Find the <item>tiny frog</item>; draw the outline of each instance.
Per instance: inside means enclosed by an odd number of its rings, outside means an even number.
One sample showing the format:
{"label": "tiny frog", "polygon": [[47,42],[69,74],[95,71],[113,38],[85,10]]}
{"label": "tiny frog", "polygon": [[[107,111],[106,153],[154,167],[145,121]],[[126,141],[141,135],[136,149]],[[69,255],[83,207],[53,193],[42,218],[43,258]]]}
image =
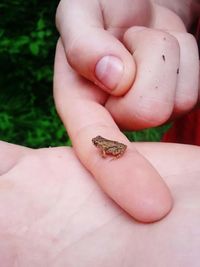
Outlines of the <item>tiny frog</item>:
{"label": "tiny frog", "polygon": [[100,149],[103,158],[104,156],[104,158],[108,155],[112,156],[116,158],[118,158],[123,155],[127,147],[125,144],[121,143],[120,143],[116,141],[109,140],[100,136],[98,136],[94,138],[93,137],[92,141],[95,146]]}

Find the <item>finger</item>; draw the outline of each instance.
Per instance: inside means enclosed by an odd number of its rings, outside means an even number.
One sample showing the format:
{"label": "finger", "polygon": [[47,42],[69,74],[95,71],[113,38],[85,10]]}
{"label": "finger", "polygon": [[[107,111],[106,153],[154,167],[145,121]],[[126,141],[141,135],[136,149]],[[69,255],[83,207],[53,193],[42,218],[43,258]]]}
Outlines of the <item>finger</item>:
{"label": "finger", "polygon": [[197,106],[199,106],[200,102],[200,57],[199,59],[199,65],[198,70],[199,68],[198,81],[198,95]]}
{"label": "finger", "polygon": [[[108,112],[102,105],[107,97],[90,83],[81,78],[69,67],[64,56],[64,51],[61,42],[59,42],[57,48],[55,63],[54,86],[54,93],[57,109],[63,121],[72,140],[73,145],[76,152],[83,165],[93,174],[97,181],[106,193],[127,212],[139,221],[147,222],[159,220],[168,213],[172,206],[172,200],[168,188],[159,175],[149,162],[131,146],[125,136],[121,133]],[[98,135],[100,135],[108,139],[115,140],[124,143],[128,146],[127,152],[119,159],[102,158],[97,149],[93,145],[91,139]]]}
{"label": "finger", "polygon": [[[121,0],[117,5],[113,1],[109,1],[102,4],[97,1],[67,0],[69,1],[61,1],[57,11],[57,26],[62,38],[68,61],[73,68],[79,73],[99,86],[106,91],[114,95],[122,95],[129,89],[133,81],[135,73],[135,66],[134,61],[131,55],[124,46],[118,39],[122,36],[124,29],[128,26],[126,22],[123,24],[115,27],[115,21],[113,27],[108,26],[113,22],[105,19],[105,12],[108,8],[107,5],[110,5],[110,13],[112,9],[112,18],[124,18],[129,14],[127,19],[130,24],[130,12],[128,12],[129,6],[127,5],[123,5]],[[127,3],[132,1],[126,0]],[[119,12],[122,6],[121,13]]]}
{"label": "finger", "polygon": [[199,62],[198,49],[196,41],[193,35],[187,33],[173,32],[169,32],[178,40],[180,49],[180,62],[178,71],[176,91],[174,107],[173,116],[178,116],[189,111],[196,105],[198,98],[199,74]]}
{"label": "finger", "polygon": [[12,167],[13,168],[18,161],[26,152],[26,151],[30,149],[24,147],[12,144],[6,142],[0,141],[0,175],[2,175],[9,171]]}
{"label": "finger", "polygon": [[149,29],[142,27],[132,27],[125,35],[125,42],[128,48],[133,54],[137,67],[137,74],[133,86],[126,95],[120,98],[112,97],[108,100],[106,106],[112,114],[115,120],[119,123],[120,127],[128,129],[139,129],[149,127],[157,126],[165,122],[170,116],[173,110],[177,80],[177,71],[179,67],[179,60],[180,54],[178,41],[171,35],[162,31]]}

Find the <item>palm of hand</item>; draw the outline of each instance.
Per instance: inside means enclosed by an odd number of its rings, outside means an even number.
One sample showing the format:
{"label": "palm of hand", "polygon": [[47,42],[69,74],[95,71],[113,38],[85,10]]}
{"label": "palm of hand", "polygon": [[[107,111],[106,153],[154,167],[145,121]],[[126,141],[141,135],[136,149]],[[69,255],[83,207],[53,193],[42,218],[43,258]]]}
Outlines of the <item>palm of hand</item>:
{"label": "palm of hand", "polygon": [[[95,266],[99,267],[116,266],[124,266],[128,267],[134,264],[140,267],[147,266],[198,266],[198,250],[200,245],[199,232],[200,215],[199,208],[199,176],[200,172],[199,161],[200,151],[199,147],[162,144],[136,144],[138,149],[157,169],[165,179],[173,193],[175,204],[171,213],[162,221],[152,224],[140,224],[135,222],[102,193],[93,180],[91,176],[83,167],[74,155],[73,150],[64,148],[52,148],[36,150],[31,150],[1,143],[1,149],[5,158],[1,162],[1,189],[0,212],[1,216],[0,225],[1,244],[0,249],[0,262],[4,262],[4,266],[11,267],[17,264],[21,267],[34,266],[55,266],[86,267]],[[14,159],[7,164],[5,159],[11,154]]]}

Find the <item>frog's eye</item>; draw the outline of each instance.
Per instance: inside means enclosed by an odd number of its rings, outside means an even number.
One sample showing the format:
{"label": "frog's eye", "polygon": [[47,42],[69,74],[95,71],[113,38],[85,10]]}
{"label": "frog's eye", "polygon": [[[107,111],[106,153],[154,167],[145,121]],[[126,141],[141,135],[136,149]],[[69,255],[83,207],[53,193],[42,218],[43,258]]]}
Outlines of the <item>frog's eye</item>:
{"label": "frog's eye", "polygon": [[96,146],[99,144],[98,140],[94,139],[93,141],[92,139],[93,144]]}

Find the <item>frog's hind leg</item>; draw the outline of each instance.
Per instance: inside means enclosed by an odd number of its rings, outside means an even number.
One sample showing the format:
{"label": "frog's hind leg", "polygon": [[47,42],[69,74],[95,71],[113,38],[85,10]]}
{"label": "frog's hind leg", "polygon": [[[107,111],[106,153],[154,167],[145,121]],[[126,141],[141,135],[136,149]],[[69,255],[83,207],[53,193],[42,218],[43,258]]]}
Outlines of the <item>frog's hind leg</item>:
{"label": "frog's hind leg", "polygon": [[103,158],[106,158],[106,154],[105,150],[101,149],[101,154]]}

